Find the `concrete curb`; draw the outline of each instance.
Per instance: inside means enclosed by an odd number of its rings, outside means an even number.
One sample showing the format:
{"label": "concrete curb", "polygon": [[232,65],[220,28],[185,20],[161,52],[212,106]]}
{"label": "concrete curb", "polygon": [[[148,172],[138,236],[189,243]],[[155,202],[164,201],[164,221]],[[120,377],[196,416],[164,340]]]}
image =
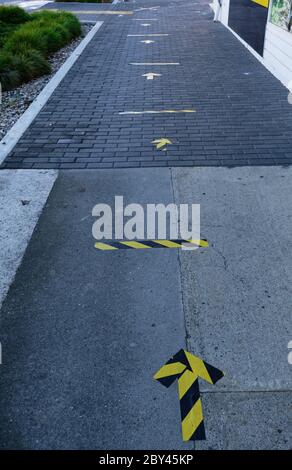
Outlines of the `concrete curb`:
{"label": "concrete curb", "polygon": [[[58,170],[8,170],[2,169],[0,173],[0,217],[1,221],[0,234],[1,242],[0,263],[1,267],[0,278],[0,308],[13,281],[34,231],[36,225],[56,180],[58,176]],[[2,163],[51,96],[56,88],[79,57],[104,22],[96,22],[94,26],[52,78],[34,101],[0,142],[0,164]]]}
{"label": "concrete curb", "polygon": [[97,22],[91,30],[85,37],[65,62],[56,73],[29,107],[17,121],[0,142],[0,164],[2,164],[5,159],[12,150],[29,126],[52,95],[54,91],[77,60],[104,22]]}
{"label": "concrete curb", "polygon": [[0,217],[1,221],[0,230],[1,247],[0,254],[0,307],[13,281],[18,268],[28,245],[44,206],[56,180],[59,172],[55,170],[2,170],[0,173]]}

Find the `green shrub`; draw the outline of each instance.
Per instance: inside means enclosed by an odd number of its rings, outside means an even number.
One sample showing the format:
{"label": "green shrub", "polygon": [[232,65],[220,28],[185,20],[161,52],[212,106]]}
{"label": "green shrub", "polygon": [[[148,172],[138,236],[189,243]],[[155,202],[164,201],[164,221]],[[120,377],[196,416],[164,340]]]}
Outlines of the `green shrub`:
{"label": "green shrub", "polygon": [[9,7],[0,6],[0,49],[4,44],[6,39],[10,33],[22,24],[29,22],[31,18],[29,14],[20,8],[13,6]]}
{"label": "green shrub", "polygon": [[66,27],[61,24],[56,24],[55,29],[56,33],[59,35],[60,39],[60,47],[62,47],[66,45],[67,43],[71,41],[72,37],[70,33],[66,28]]}
{"label": "green shrub", "polygon": [[81,26],[79,21],[72,13],[63,11],[56,12],[52,12],[48,10],[45,10],[31,14],[31,19],[39,24],[43,26],[52,26],[58,24],[62,26],[66,30],[69,35],[70,39],[76,37],[78,37],[81,33]]}
{"label": "green shrub", "polygon": [[[28,15],[25,12],[23,24],[19,24],[5,23],[1,17],[4,18],[3,9],[12,10],[16,8],[4,7],[0,7],[0,80],[4,90],[10,89],[34,78],[50,72],[50,66],[46,59],[47,56],[64,46],[74,38],[81,34],[81,26],[77,18],[69,12],[61,12],[41,11]],[[20,21],[21,14],[19,14],[19,18],[13,21]],[[22,10],[17,8],[17,12]],[[9,18],[8,13],[5,17]]]}
{"label": "green shrub", "polygon": [[81,31],[81,27],[79,21],[72,14],[65,12],[56,13],[52,12],[41,12],[33,15],[33,20],[23,25],[11,34],[6,42],[5,49],[10,50],[17,54],[20,46],[23,51],[23,48],[34,49],[38,50],[46,56],[56,51],[68,43],[71,39],[80,35]]}
{"label": "green shrub", "polygon": [[16,25],[24,23],[30,20],[30,15],[24,10],[16,6],[0,6],[0,22],[4,22],[3,23]]}
{"label": "green shrub", "polygon": [[49,73],[51,69],[49,64],[43,56],[37,51],[32,49],[28,49],[24,51],[20,51],[18,55],[15,55],[8,51],[0,51],[0,80],[3,90],[8,90],[20,85],[25,82],[38,77],[44,74]]}
{"label": "green shrub", "polygon": [[20,53],[16,58],[16,64],[17,70],[21,79],[21,82],[25,82],[43,75],[49,73],[51,69],[50,65],[42,55],[37,51],[33,49],[24,51]]}
{"label": "green shrub", "polygon": [[81,25],[78,19],[72,14],[71,13],[62,11],[57,13],[58,17],[58,22],[60,22],[68,31],[71,35],[71,39],[72,38],[78,37],[81,33]]}
{"label": "green shrub", "polygon": [[20,81],[19,73],[16,66],[16,58],[12,54],[8,52],[0,51],[0,81],[2,85],[2,89],[5,90],[12,88],[18,85]]}
{"label": "green shrub", "polygon": [[28,23],[19,28],[11,34],[5,44],[4,49],[8,50],[16,54],[17,54],[19,50],[36,49],[46,55],[47,49],[47,37],[43,33],[42,29],[37,27],[34,23]]}
{"label": "green shrub", "polygon": [[49,10],[43,10],[35,12],[34,12],[30,14],[31,20],[39,21],[43,20],[48,22],[49,21],[55,20],[58,14],[58,12]]}
{"label": "green shrub", "polygon": [[3,46],[8,35],[15,29],[15,25],[7,24],[0,21],[0,48],[3,47]]}

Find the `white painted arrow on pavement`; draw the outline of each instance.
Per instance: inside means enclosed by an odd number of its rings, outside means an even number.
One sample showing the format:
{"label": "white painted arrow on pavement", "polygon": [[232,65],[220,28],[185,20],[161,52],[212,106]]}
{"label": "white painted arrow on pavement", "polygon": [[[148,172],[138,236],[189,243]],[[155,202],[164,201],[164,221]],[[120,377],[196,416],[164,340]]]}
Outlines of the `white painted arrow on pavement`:
{"label": "white painted arrow on pavement", "polygon": [[152,6],[154,7],[150,7],[144,8],[146,7],[141,7],[138,9],[133,10],[135,11],[139,11],[148,10],[152,10],[154,11],[158,9],[159,8],[161,7],[159,6]]}
{"label": "white painted arrow on pavement", "polygon": [[162,75],[160,74],[154,73],[150,72],[152,73],[147,73],[141,76],[148,78],[146,79],[148,80],[152,80],[155,78],[153,77],[158,77]]}
{"label": "white painted arrow on pavement", "polygon": [[152,40],[144,40],[142,41],[141,42],[141,43],[150,44],[156,42]]}

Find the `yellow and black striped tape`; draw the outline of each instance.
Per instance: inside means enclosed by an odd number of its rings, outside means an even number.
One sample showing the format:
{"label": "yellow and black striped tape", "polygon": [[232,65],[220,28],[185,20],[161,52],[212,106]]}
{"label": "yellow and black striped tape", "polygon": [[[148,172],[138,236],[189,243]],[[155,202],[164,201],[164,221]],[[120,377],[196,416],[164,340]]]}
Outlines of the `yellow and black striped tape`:
{"label": "yellow and black striped tape", "polygon": [[178,378],[178,389],[180,404],[183,440],[186,441],[202,440],[206,439],[201,398],[200,394],[198,378],[200,377],[213,385],[224,376],[223,372],[185,350],[182,349],[174,356],[154,375],[154,378],[168,388]]}
{"label": "yellow and black striped tape", "polygon": [[208,241],[204,239],[198,240],[184,240],[180,239],[164,240],[143,240],[121,241],[112,241],[96,242],[94,246],[96,249],[103,250],[135,249],[160,248],[171,248],[194,247],[208,247]]}

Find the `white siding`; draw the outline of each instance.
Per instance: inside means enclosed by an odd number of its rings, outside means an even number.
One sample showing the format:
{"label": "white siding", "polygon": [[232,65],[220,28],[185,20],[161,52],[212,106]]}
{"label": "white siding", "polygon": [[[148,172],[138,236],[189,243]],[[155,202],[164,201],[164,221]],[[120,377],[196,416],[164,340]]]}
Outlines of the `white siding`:
{"label": "white siding", "polygon": [[[220,11],[219,17],[219,21],[221,21],[226,27],[228,24],[229,6],[229,1],[231,0],[222,0],[222,7]],[[215,6],[216,0],[212,0],[214,1],[210,4],[210,6],[214,12],[215,10]]]}
{"label": "white siding", "polygon": [[266,36],[264,52],[264,60],[265,64],[269,70],[287,86],[288,82],[292,79],[292,32],[287,32],[269,22],[268,23],[266,31]]}
{"label": "white siding", "polygon": [[220,19],[222,23],[226,26],[228,25],[229,7],[229,0],[223,0],[222,5],[221,17]]}
{"label": "white siding", "polygon": [[[251,47],[229,28],[238,39],[257,57],[260,62],[286,86],[287,86],[288,82],[292,80],[292,32],[288,32],[274,25],[268,21],[267,25],[263,58],[250,48]],[[221,22],[228,28],[229,0],[223,0],[221,16]]]}

